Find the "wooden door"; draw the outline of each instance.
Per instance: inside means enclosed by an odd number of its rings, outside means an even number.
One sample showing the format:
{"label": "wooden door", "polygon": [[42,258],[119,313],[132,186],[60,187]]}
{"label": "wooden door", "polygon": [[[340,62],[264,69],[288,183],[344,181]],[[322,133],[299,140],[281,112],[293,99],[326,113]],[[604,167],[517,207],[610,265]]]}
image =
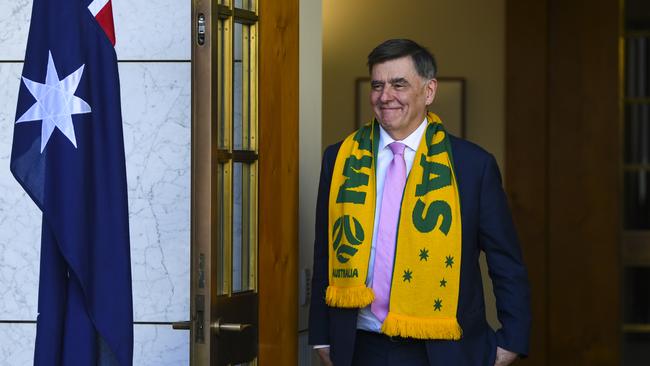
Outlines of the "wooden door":
{"label": "wooden door", "polygon": [[607,0],[591,2],[571,0],[547,0],[530,2],[506,1],[506,76],[506,185],[530,277],[533,320],[530,357],[520,363],[530,365],[575,366],[617,365],[620,361],[620,292],[619,215],[620,139],[618,130],[619,112],[619,0]]}
{"label": "wooden door", "polygon": [[297,344],[298,172],[298,17],[297,0],[279,2],[267,0],[194,0],[192,8],[192,233],[190,352],[191,365],[289,365],[297,363]]}

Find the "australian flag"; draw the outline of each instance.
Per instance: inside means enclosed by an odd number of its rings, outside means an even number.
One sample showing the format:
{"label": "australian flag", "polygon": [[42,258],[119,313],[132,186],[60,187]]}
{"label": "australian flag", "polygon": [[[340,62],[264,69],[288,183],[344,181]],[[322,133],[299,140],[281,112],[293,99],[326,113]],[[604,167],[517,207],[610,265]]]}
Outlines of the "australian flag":
{"label": "australian flag", "polygon": [[42,211],[42,229],[35,365],[83,366],[88,365],[132,365],[133,345],[133,320],[126,176],[117,63],[111,4],[110,0],[34,0],[28,41],[17,106],[11,162],[11,172]]}

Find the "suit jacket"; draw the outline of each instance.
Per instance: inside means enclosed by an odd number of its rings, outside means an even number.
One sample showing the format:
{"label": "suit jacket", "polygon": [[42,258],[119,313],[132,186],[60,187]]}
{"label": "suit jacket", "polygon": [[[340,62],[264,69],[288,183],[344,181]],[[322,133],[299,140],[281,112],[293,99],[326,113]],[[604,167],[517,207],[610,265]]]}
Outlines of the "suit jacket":
{"label": "suit jacket", "polygon": [[[497,164],[493,156],[475,144],[450,135],[455,172],[460,195],[462,227],[462,251],[460,284],[457,317],[464,332],[460,341],[434,340],[425,341],[431,366],[446,365],[463,366],[494,365],[496,345],[524,356],[528,351],[530,320],[529,291],[527,276]],[[353,357],[358,309],[333,308],[325,304],[325,292],[328,285],[328,204],[330,187],[335,160],[341,144],[340,142],[325,149],[322,163],[317,205],[312,290],[309,324],[309,345],[330,344],[330,358],[336,366],[350,366]],[[495,332],[487,323],[486,319],[481,275],[479,265],[479,253],[485,251],[496,300],[498,317],[503,327]]]}

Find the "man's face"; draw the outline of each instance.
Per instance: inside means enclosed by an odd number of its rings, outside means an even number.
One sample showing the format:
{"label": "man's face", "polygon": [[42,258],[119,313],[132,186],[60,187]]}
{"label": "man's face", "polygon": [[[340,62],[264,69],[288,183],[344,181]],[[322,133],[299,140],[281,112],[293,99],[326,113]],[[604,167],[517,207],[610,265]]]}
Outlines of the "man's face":
{"label": "man's face", "polygon": [[431,104],[434,98],[436,89],[436,80],[427,80],[418,75],[413,62],[410,56],[406,56],[374,65],[371,72],[371,92],[370,97],[374,112],[380,124],[393,139],[402,140],[412,133],[424,119],[427,105]]}

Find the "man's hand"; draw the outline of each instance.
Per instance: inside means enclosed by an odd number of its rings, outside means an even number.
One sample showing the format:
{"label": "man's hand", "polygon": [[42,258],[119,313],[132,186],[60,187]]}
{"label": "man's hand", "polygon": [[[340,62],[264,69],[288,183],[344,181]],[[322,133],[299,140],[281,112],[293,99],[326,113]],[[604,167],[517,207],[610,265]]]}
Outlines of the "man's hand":
{"label": "man's hand", "polygon": [[330,347],[322,347],[324,348],[320,348],[316,349],[323,365],[326,366],[333,366],[333,364],[330,358]]}
{"label": "man's hand", "polygon": [[[506,366],[512,364],[517,358],[517,354],[513,352],[504,349],[500,347],[497,347],[496,354],[495,366]],[[328,351],[328,359],[329,357],[329,349]]]}

